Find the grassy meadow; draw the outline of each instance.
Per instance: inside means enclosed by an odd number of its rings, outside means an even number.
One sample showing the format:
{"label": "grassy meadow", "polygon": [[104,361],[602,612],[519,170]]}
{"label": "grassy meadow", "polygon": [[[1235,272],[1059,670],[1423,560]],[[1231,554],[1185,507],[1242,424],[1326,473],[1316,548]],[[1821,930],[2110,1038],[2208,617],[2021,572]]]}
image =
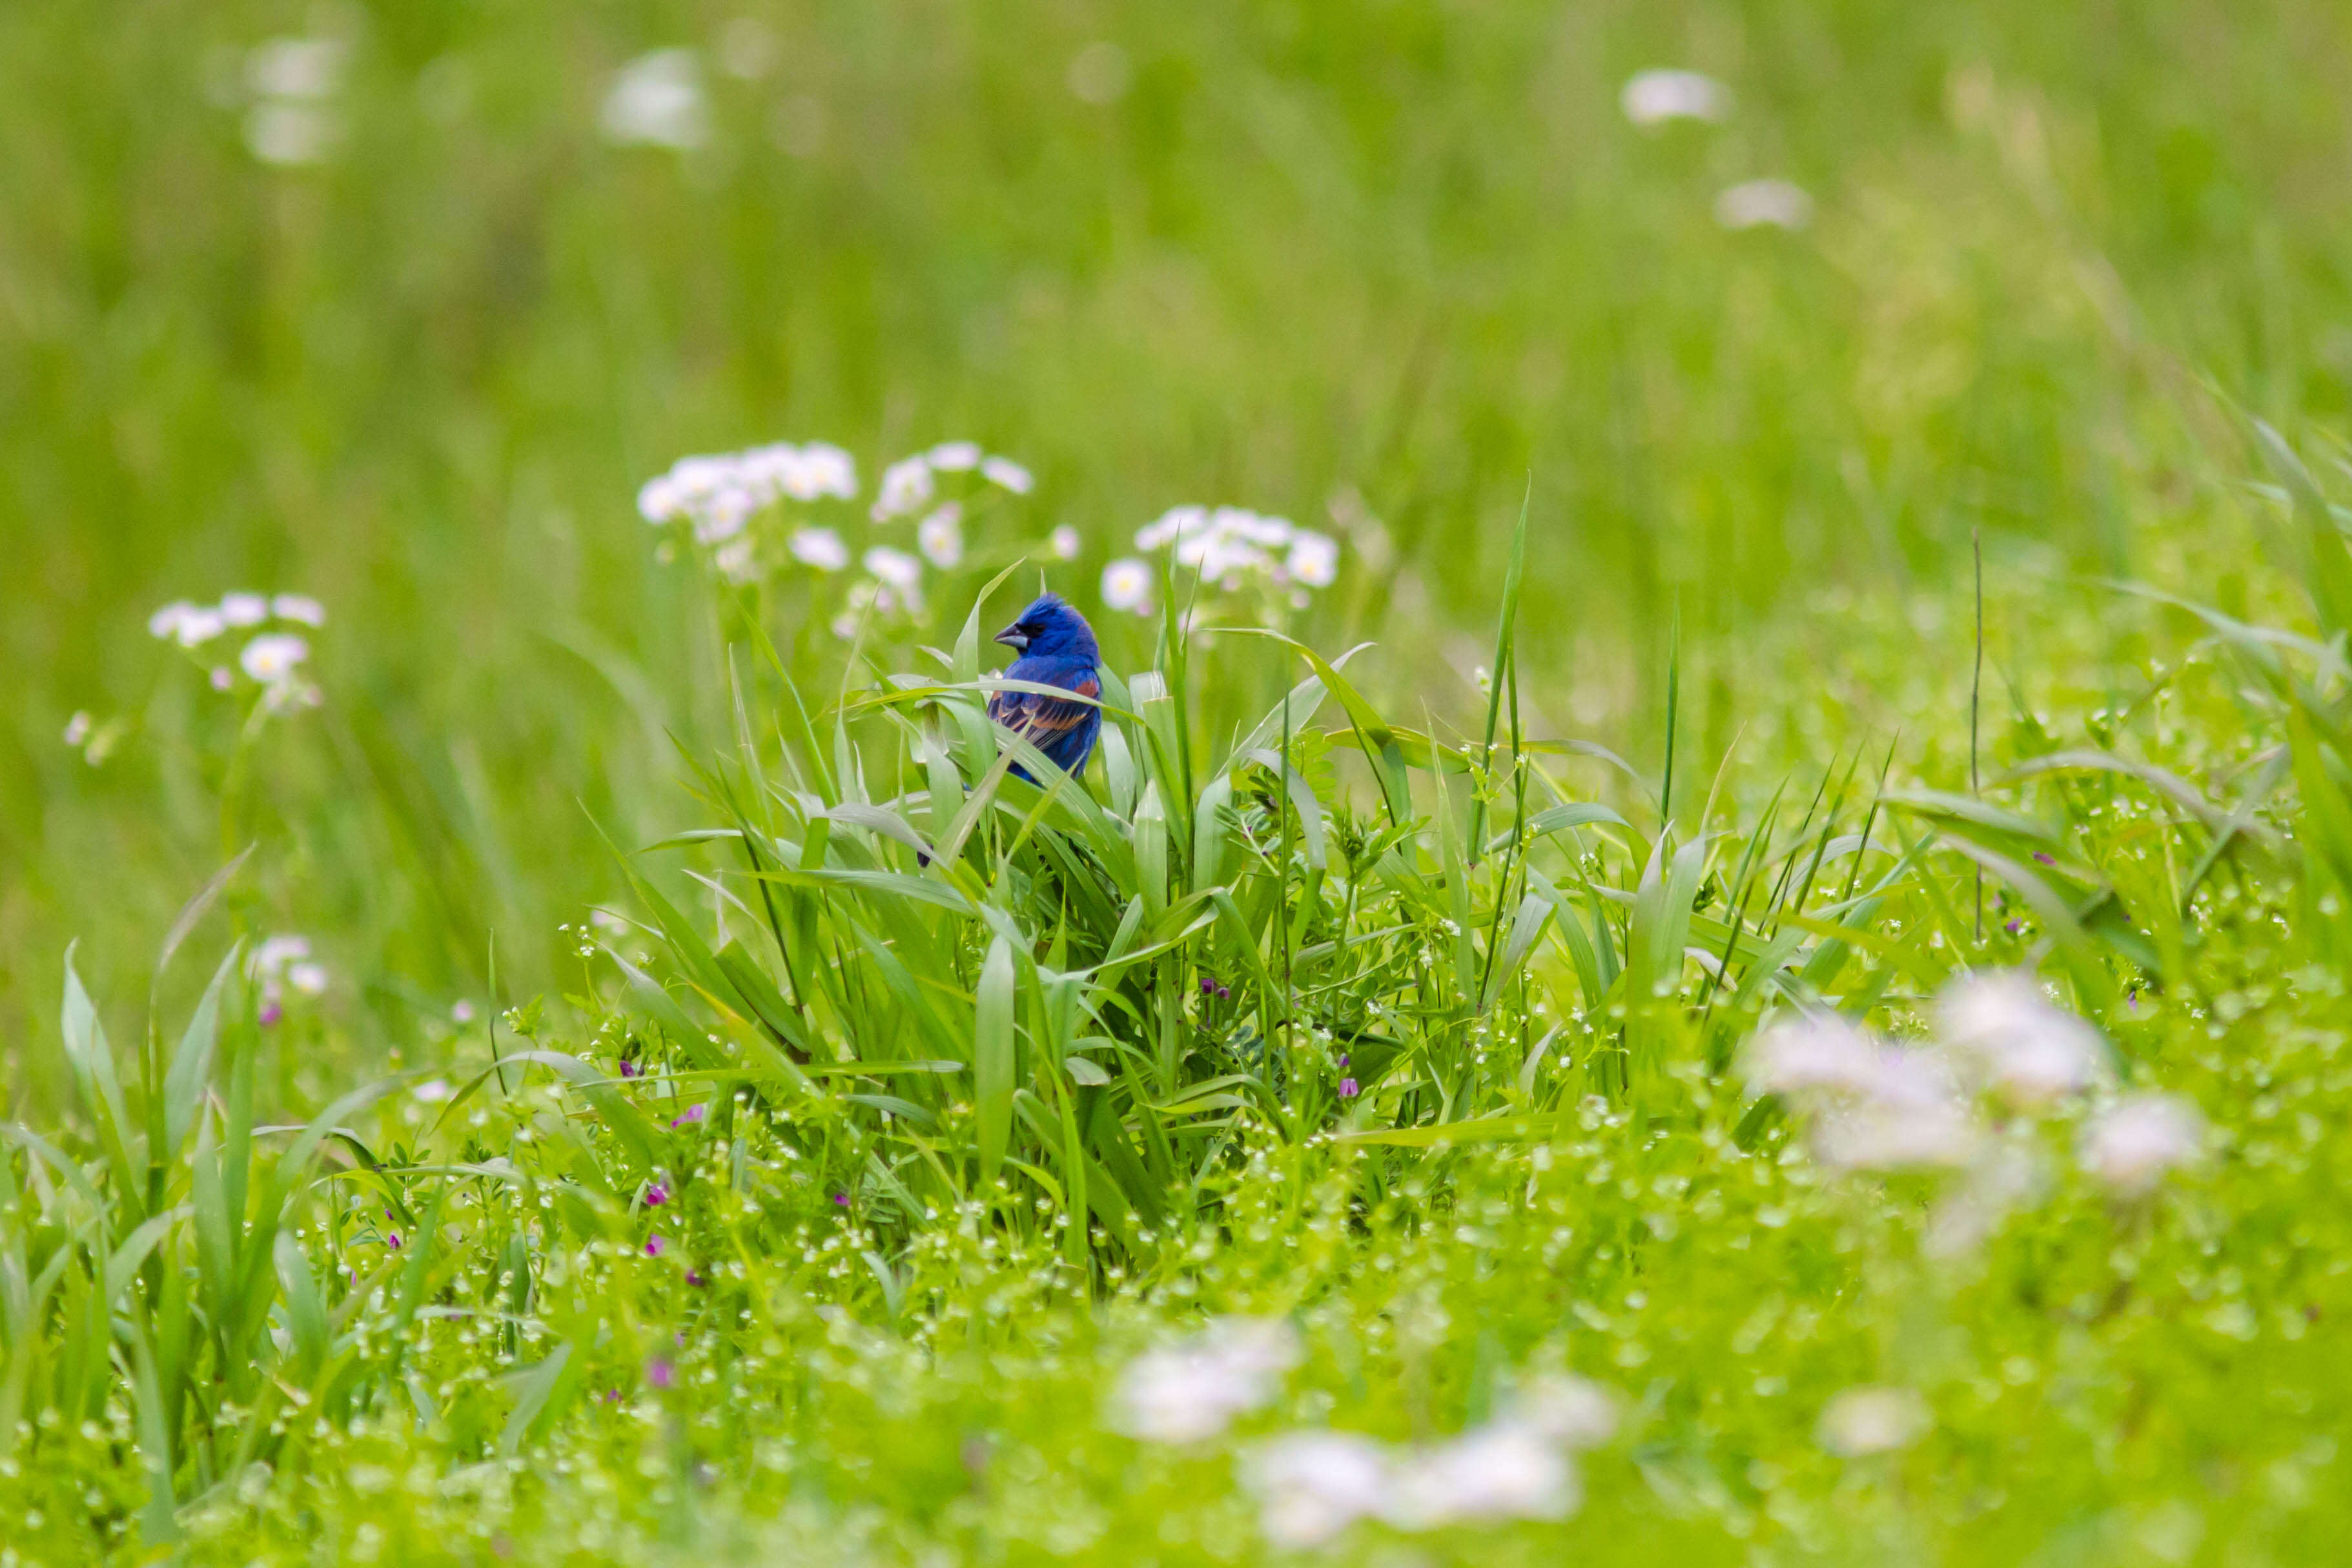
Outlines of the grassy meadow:
{"label": "grassy meadow", "polygon": [[[2308,1563],[2344,1535],[2352,944],[2352,256],[2339,212],[2352,15],[2329,5],[214,5],[0,13],[0,1563]],[[1044,581],[1102,634],[1104,744],[1075,783],[985,719],[1002,626]]]}

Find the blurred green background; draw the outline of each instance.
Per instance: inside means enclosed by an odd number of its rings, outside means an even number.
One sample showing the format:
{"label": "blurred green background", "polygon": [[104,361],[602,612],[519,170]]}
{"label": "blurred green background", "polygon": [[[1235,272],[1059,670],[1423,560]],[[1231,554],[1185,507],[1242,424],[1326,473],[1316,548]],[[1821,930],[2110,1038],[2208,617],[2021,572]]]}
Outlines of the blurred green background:
{"label": "blurred green background", "polygon": [[[901,451],[968,435],[1036,469],[1035,521],[1080,528],[1086,554],[1055,579],[1089,602],[1099,565],[1170,504],[1229,501],[1357,532],[1341,583],[1303,626],[1321,644],[1381,639],[1370,686],[1466,716],[1513,517],[1531,479],[1537,533],[1523,653],[1538,732],[1589,735],[1654,767],[1668,622],[1677,609],[1710,758],[1748,709],[1822,684],[1801,650],[1858,604],[1964,591],[1972,528],[2006,586],[2080,574],[2188,577],[2226,598],[2243,539],[2225,396],[2300,432],[2340,421],[2352,378],[2345,193],[2352,10],[2340,5],[1349,4],[628,5],[443,0],[342,7],[28,1],[0,20],[0,1094],[27,1092],[70,938],[101,994],[133,998],[171,915],[243,837],[265,843],[239,894],[249,928],[309,933],[336,977],[327,1013],[360,1050],[430,1043],[457,998],[481,998],[492,931],[508,994],[561,983],[559,923],[614,887],[583,802],[623,834],[648,835],[686,814],[667,729],[705,737],[724,710],[706,596],[691,572],[656,562],[635,488],[679,455],[779,439],[838,441],[872,478]],[[314,640],[323,709],[267,728],[251,757],[247,815],[223,828],[211,695],[143,623],[158,604],[242,588],[314,593],[332,616]],[[700,98],[698,145],[620,144],[602,123],[616,70],[660,48]],[[1722,123],[1634,127],[1619,105],[1629,75],[1656,65],[1703,69],[1733,95]],[[1809,228],[1727,231],[1713,211],[1724,187],[1761,176],[1796,182],[1817,204]],[[77,710],[120,727],[100,766],[59,740]],[[1368,514],[1393,550],[1364,554]]]}

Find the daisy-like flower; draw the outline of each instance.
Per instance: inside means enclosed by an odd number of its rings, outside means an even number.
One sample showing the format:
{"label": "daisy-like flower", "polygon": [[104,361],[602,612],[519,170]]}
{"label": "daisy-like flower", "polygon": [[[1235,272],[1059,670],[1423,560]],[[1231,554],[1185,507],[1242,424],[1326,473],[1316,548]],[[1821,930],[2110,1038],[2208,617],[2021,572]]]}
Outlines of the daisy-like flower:
{"label": "daisy-like flower", "polygon": [[280,592],[270,599],[270,612],[274,618],[318,628],[326,622],[326,611],[320,601],[305,595]]}
{"label": "daisy-like flower", "polygon": [[901,459],[885,470],[871,514],[877,523],[913,513],[929,504],[935,491],[932,465],[925,455]]}
{"label": "daisy-like flower", "polygon": [[691,48],[675,47],[652,51],[629,61],[614,77],[600,110],[600,124],[607,139],[620,145],[654,145],[682,152],[698,148],[709,140],[709,129],[698,57]]}
{"label": "daisy-like flower", "polygon": [[1108,564],[1101,576],[1101,597],[1109,609],[1149,614],[1154,576],[1149,564],[1137,558],[1122,558]]}
{"label": "daisy-like flower", "polygon": [[1289,1433],[1259,1447],[1245,1461],[1243,1479],[1260,1502],[1262,1530],[1269,1541],[1281,1547],[1298,1550],[1322,1545],[1337,1538],[1359,1520],[1377,1514],[1390,1491],[1390,1459],[1382,1445],[1360,1436],[1327,1430]]}
{"label": "daisy-like flower", "polygon": [[1189,1341],[1144,1353],[1129,1364],[1119,1378],[1114,1400],[1113,1425],[1127,1434],[1156,1442],[1179,1444],[1201,1441],[1222,1433],[1236,1416],[1266,1404],[1276,1395],[1279,1376],[1296,1364],[1300,1354],[1296,1333],[1282,1320],[1227,1318]]}
{"label": "daisy-like flower", "polygon": [[2158,1092],[2127,1096],[2095,1117],[2084,1130],[2079,1152],[2084,1169],[2110,1189],[2129,1197],[2151,1192],[2167,1172],[2194,1161],[2201,1153],[2205,1124],[2197,1108],[2184,1100]]}
{"label": "daisy-like flower", "polygon": [[806,528],[793,531],[786,543],[794,558],[824,572],[837,572],[846,568],[851,560],[848,548],[835,529],[824,528]]}
{"label": "daisy-like flower", "polygon": [[1144,550],[1169,549],[1176,564],[1196,571],[1202,580],[1230,592],[1254,588],[1297,604],[1307,588],[1326,586],[1336,578],[1339,546],[1329,537],[1297,527],[1287,519],[1237,507],[1185,506],[1172,508],[1135,535],[1136,547]]}
{"label": "daisy-like flower", "polygon": [[1723,120],[1730,111],[1730,93],[1721,83],[1697,71],[1675,68],[1654,68],[1640,71],[1627,80],[1620,94],[1620,106],[1629,121],[1648,130],[1679,119],[1712,122]]}
{"label": "daisy-like flower", "polygon": [[1559,1520],[1573,1512],[1581,1498],[1575,1469],[1560,1448],[1529,1428],[1505,1420],[1469,1431],[1449,1443],[1419,1453],[1394,1467],[1381,1502],[1381,1517],[1402,1530],[1423,1530],[1461,1522],[1499,1522],[1517,1519]]}
{"label": "daisy-like flower", "polygon": [[176,601],[159,609],[149,617],[148,627],[151,635],[158,639],[173,641],[183,647],[193,648],[210,641],[226,630],[229,623],[217,609],[195,605],[184,601]]}
{"label": "daisy-like flower", "polygon": [[1823,1164],[1843,1169],[1891,1171],[1965,1165],[1979,1147],[1981,1132],[1958,1077],[1940,1054],[1882,1043],[1842,1019],[1828,1015],[1779,1024],[1758,1037],[1747,1052],[1747,1075],[1751,1091],[1786,1094],[1807,1119],[1813,1155]]}
{"label": "daisy-like flower", "polygon": [[226,594],[219,604],[219,613],[229,627],[247,628],[260,624],[269,617],[269,604],[266,596],[257,593],[238,591]]}
{"label": "daisy-like flower", "polygon": [[266,685],[280,685],[294,679],[310,650],[306,640],[293,633],[273,632],[261,635],[248,642],[239,654],[239,665],[250,678]]}
{"label": "daisy-like flower", "polygon": [[940,472],[966,472],[979,467],[986,455],[978,444],[968,441],[954,441],[942,444],[932,448],[925,456],[929,467]]}
{"label": "daisy-like flower", "polygon": [[935,566],[945,570],[960,565],[963,552],[961,528],[962,507],[958,504],[950,501],[926,517],[918,527],[918,545],[923,556]]}
{"label": "daisy-like flower", "polygon": [[1068,525],[1061,525],[1053,529],[1048,541],[1050,550],[1055,559],[1065,560],[1075,559],[1080,552],[1083,541],[1077,529]]}
{"label": "daisy-like flower", "polygon": [[1034,488],[1034,477],[1027,468],[1009,458],[999,456],[989,456],[982,461],[980,466],[981,476],[991,483],[1015,495],[1027,495]]}
{"label": "daisy-like flower", "polygon": [[1328,587],[1336,578],[1339,556],[1338,543],[1327,536],[1301,529],[1292,540],[1286,565],[1291,577],[1310,588]]}
{"label": "daisy-like flower", "polygon": [[922,561],[916,556],[887,547],[874,547],[866,551],[861,560],[866,571],[875,579],[872,604],[884,612],[903,609],[909,613],[919,613],[924,604],[921,589]]}
{"label": "daisy-like flower", "polygon": [[322,995],[331,981],[328,969],[312,958],[310,943],[302,936],[278,933],[267,938],[257,946],[247,961],[247,974],[259,984],[265,1022],[274,1022],[280,1010],[287,987],[305,996]]}
{"label": "daisy-like flower", "polygon": [[818,442],[800,446],[781,442],[736,453],[690,455],[640,487],[638,511],[649,524],[661,525],[682,519],[688,521],[698,544],[718,546],[740,534],[753,516],[782,500],[807,502],[827,497],[852,498],[857,490],[854,461],[840,448]]}
{"label": "daisy-like flower", "polygon": [[1714,210],[1717,223],[1726,229],[1738,230],[1769,226],[1793,231],[1804,228],[1811,221],[1814,208],[1813,199],[1802,189],[1783,180],[1761,179],[1741,183],[1727,188],[1717,198]]}

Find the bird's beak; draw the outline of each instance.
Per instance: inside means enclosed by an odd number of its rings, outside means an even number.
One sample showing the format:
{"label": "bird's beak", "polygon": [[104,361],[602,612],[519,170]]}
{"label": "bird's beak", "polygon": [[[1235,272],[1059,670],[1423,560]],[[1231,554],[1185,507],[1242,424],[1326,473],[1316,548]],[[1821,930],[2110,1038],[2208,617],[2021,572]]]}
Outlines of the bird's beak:
{"label": "bird's beak", "polygon": [[1019,652],[1024,652],[1030,640],[1020,629],[1017,623],[1007,627],[993,636],[993,641]]}

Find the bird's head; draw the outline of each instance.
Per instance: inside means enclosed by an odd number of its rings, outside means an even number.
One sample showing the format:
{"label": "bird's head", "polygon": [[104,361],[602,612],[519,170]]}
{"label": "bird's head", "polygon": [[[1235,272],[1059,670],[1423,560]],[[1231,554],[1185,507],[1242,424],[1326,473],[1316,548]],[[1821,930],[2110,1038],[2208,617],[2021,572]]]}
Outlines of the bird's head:
{"label": "bird's head", "polygon": [[995,635],[994,641],[1026,657],[1072,657],[1093,663],[1098,660],[1097,643],[1089,625],[1078,612],[1056,595],[1047,593],[1029,604],[1012,623]]}

